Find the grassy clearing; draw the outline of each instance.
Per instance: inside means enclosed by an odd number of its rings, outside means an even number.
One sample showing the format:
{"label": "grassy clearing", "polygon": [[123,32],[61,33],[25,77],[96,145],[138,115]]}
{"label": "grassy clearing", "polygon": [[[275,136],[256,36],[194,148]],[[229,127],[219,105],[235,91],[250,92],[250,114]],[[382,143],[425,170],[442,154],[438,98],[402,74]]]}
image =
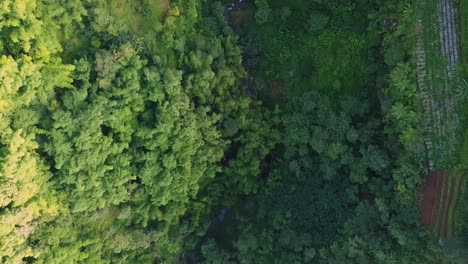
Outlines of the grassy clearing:
{"label": "grassy clearing", "polygon": [[[310,10],[306,8],[299,9],[300,6],[305,7],[312,5],[303,1],[295,1],[287,2],[273,1],[271,6],[277,10],[290,10],[293,14],[283,17],[277,15],[269,22],[258,26],[253,19],[248,19],[249,23],[242,29],[247,32],[254,32],[258,38],[263,52],[256,67],[256,88],[261,99],[271,105],[282,102],[284,98],[290,98],[314,90],[326,94],[339,97],[354,96],[366,93],[369,82],[368,65],[370,64],[367,49],[367,39],[365,33],[359,33],[347,28],[335,25],[340,18],[332,16],[328,26],[321,31],[314,33],[308,32],[306,23]],[[278,83],[281,83],[282,92],[278,93]],[[298,20],[298,16],[305,18]]]}
{"label": "grassy clearing", "polygon": [[[156,26],[164,17],[168,11],[170,6],[170,0],[136,0],[132,1],[124,0],[107,0],[105,7],[113,17],[129,27],[128,28],[138,36],[144,39],[147,44],[150,48],[156,47]],[[61,30],[56,33],[63,47],[63,53],[62,58],[65,63],[72,63],[79,51],[84,50],[91,45],[91,40],[84,38],[78,33],[77,35],[67,39]],[[159,51],[169,53],[162,47],[158,47]]]}
{"label": "grassy clearing", "polygon": [[[146,48],[152,53],[163,57],[163,58],[169,65],[173,66],[177,64],[177,58],[175,58],[175,53],[166,46],[161,40],[161,28],[167,15],[171,12],[170,7],[170,0],[136,0],[132,1],[124,0],[107,0],[107,4],[106,8],[112,16],[128,26],[129,30],[144,41]],[[175,13],[181,12],[177,10]]]}
{"label": "grassy clearing", "polygon": [[463,178],[464,171],[454,170],[451,174],[450,178],[451,177],[453,178],[455,186],[452,201],[451,201],[448,213],[448,225],[447,229],[448,237],[450,238],[455,236],[455,227],[458,214],[456,209],[459,203],[460,197],[460,193],[462,185],[463,185],[464,177]]}
{"label": "grassy clearing", "polygon": [[156,47],[156,37],[157,33],[156,28],[165,15],[169,11],[170,1],[168,0],[137,0],[133,1],[123,0],[107,0],[107,8],[112,16],[120,20],[129,27],[130,30],[140,37],[144,39],[147,44],[152,48]]}
{"label": "grassy clearing", "polygon": [[[276,65],[274,69],[269,71],[259,71],[258,77],[264,80],[263,91],[259,86],[262,99],[271,100],[277,102],[282,100],[271,87],[276,88],[275,83],[284,83],[283,87],[287,98],[295,96],[299,96],[305,92],[313,90],[319,91],[323,93],[343,96],[360,94],[366,88],[368,79],[367,70],[367,55],[364,51],[365,43],[356,36],[348,35],[343,37],[346,33],[330,38],[328,38],[337,32],[331,31],[324,32],[325,36],[316,38],[312,38],[301,47],[291,47],[286,49],[296,52],[273,61],[264,61],[260,67],[267,66],[267,64]],[[298,42],[291,41],[289,45]]]}
{"label": "grassy clearing", "polygon": [[353,95],[359,94],[360,90],[366,86],[366,80],[368,80],[367,71],[367,53],[365,41],[353,32],[340,30],[328,30],[320,35],[317,39],[311,46],[311,51],[314,60],[317,64],[315,74],[313,77],[312,88],[326,92],[324,89],[328,90],[332,89],[336,94]]}

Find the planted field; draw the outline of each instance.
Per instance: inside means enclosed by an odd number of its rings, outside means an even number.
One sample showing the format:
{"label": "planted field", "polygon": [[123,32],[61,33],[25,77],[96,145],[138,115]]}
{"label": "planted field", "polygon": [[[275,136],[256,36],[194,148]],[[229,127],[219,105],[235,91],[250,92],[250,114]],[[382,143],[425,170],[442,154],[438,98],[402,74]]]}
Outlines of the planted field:
{"label": "planted field", "polygon": [[429,6],[425,1],[420,1],[418,7],[419,13],[418,26],[421,30],[417,38],[417,64],[419,95],[424,110],[425,140],[428,158],[428,166],[430,171],[449,168],[458,155],[460,137],[457,133],[459,122],[458,111],[459,105],[453,95],[453,90],[458,80],[459,76],[456,66],[459,61],[459,46],[457,28],[457,13],[453,0],[441,0]]}
{"label": "planted field", "polygon": [[[430,172],[426,179],[426,183],[423,190],[423,198],[421,202],[421,225],[432,226],[440,237],[453,237],[455,233],[456,208],[464,181],[464,172],[454,168],[465,162],[459,159],[463,140],[463,126],[460,118],[463,114],[462,105],[454,95],[454,91],[462,75],[458,67],[459,63],[466,60],[464,43],[466,43],[466,18],[459,19],[457,6],[453,0],[438,0],[429,5],[427,1],[417,1],[418,16],[417,25],[417,67],[419,96],[424,113],[425,142],[428,160],[428,168]],[[460,1],[461,12],[466,12],[468,7],[468,1]],[[460,34],[462,38],[462,45],[460,45]],[[459,28],[461,22],[461,35]]]}
{"label": "planted field", "polygon": [[420,205],[421,213],[421,224],[429,227],[433,227],[440,237],[454,237],[455,233],[455,211],[460,195],[461,186],[464,178],[446,170],[444,171],[431,172],[426,178],[426,182],[423,191],[423,197]]}

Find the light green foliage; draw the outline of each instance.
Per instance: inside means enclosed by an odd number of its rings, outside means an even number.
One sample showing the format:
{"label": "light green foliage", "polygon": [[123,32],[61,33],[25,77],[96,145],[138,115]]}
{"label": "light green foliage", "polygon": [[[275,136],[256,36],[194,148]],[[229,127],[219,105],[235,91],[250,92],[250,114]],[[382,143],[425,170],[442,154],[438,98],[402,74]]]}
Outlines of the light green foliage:
{"label": "light green foliage", "polygon": [[[220,161],[236,145],[240,146],[239,154],[228,159],[235,164],[237,159],[249,169],[242,180],[253,183],[260,170],[260,162],[274,145],[278,136],[267,123],[268,113],[251,103],[240,87],[245,76],[240,64],[240,50],[233,35],[218,36],[208,31],[198,31],[187,24],[196,22],[198,10],[197,3],[174,5],[169,11],[161,38],[174,53],[160,59],[144,53],[138,38],[133,37],[129,29],[96,3],[88,2],[85,9],[79,1],[45,1],[9,1],[2,3],[2,47],[0,70],[1,93],[0,208],[2,262],[20,262],[23,258],[42,263],[107,263],[118,258],[123,263],[148,263],[156,260],[173,262],[185,246],[191,246],[194,240],[193,232],[204,232],[211,207],[222,203],[209,198],[223,192]],[[56,53],[62,50],[57,40],[73,38],[77,31],[87,35],[94,43],[74,65],[64,65]],[[239,190],[252,191],[237,180],[237,174],[227,171],[232,201]],[[223,124],[231,124],[231,132],[223,135]],[[193,46],[198,40],[209,44],[202,47]],[[82,17],[88,15],[89,27],[82,23]],[[268,128],[264,132],[257,132],[255,125]],[[251,107],[258,110],[260,114],[248,114]],[[55,92],[58,87],[71,88]],[[180,14],[188,9],[188,17]],[[251,146],[250,141],[259,142]],[[180,60],[173,60],[175,54]]]}
{"label": "light green foliage", "polygon": [[38,152],[39,145],[36,140],[36,136],[45,133],[37,126],[43,114],[41,104],[47,104],[55,87],[70,87],[71,82],[70,73],[75,67],[68,65],[63,65],[60,59],[53,56],[60,50],[60,45],[50,28],[48,13],[42,9],[41,4],[35,1],[3,1],[0,7],[1,48],[0,53],[0,191],[0,261],[7,263],[21,263],[24,258],[39,257],[42,253],[42,248],[29,244],[30,237],[58,214],[61,204],[53,190],[49,190],[48,180],[52,176],[48,169],[43,158]]}
{"label": "light green foliage", "polygon": [[57,207],[53,200],[45,200],[43,192],[50,174],[45,171],[45,167],[41,160],[35,152],[37,145],[33,139],[33,134],[29,134],[25,139],[25,134],[21,129],[14,132],[3,134],[0,138],[4,148],[0,157],[0,209],[0,224],[1,228],[0,233],[0,242],[1,256],[3,261],[19,262],[24,257],[36,256],[40,254],[39,250],[35,249],[26,243],[27,240],[43,220],[42,217],[57,214]]}
{"label": "light green foliage", "polygon": [[96,53],[96,70],[98,77],[98,84],[99,88],[110,88],[118,70],[119,65],[116,60],[113,54],[109,51],[101,50]]}

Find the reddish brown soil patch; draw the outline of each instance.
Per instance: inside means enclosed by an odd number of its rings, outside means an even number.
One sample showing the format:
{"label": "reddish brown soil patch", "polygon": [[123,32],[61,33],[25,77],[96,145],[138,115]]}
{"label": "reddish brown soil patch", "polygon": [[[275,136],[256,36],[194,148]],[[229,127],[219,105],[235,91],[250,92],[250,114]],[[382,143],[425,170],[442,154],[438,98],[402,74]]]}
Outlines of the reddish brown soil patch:
{"label": "reddish brown soil patch", "polygon": [[244,26],[248,24],[251,19],[253,15],[251,10],[245,10],[239,9],[241,10],[236,10],[231,12],[231,26],[235,29],[237,30]]}
{"label": "reddish brown soil patch", "polygon": [[420,207],[421,220],[421,224],[425,226],[434,226],[436,217],[439,205],[439,196],[441,195],[442,187],[444,183],[448,177],[448,171],[438,171],[436,172],[432,172],[426,177],[426,181],[423,190],[423,195]]}
{"label": "reddish brown soil patch", "polygon": [[[421,221],[422,225],[434,228],[439,237],[449,237],[452,235],[455,224],[453,215],[449,215],[451,206],[456,206],[458,202],[460,192],[462,187],[463,177],[457,178],[459,177],[449,176],[449,171],[437,171],[429,174],[426,178],[426,182],[424,187],[422,200],[420,205]],[[457,196],[453,195],[458,189]],[[453,227],[449,230],[449,226]]]}

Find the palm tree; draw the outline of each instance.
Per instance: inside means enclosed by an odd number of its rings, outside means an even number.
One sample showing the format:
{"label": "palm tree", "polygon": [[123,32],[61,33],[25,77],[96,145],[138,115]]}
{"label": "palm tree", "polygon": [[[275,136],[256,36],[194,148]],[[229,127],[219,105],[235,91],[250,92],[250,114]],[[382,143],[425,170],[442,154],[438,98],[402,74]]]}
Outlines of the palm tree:
{"label": "palm tree", "polygon": [[457,83],[454,88],[454,95],[459,101],[463,103],[463,102],[467,101],[468,97],[468,83],[464,78],[460,78],[460,79]]}

